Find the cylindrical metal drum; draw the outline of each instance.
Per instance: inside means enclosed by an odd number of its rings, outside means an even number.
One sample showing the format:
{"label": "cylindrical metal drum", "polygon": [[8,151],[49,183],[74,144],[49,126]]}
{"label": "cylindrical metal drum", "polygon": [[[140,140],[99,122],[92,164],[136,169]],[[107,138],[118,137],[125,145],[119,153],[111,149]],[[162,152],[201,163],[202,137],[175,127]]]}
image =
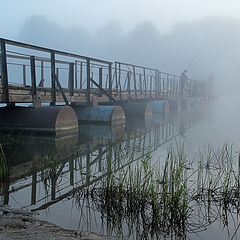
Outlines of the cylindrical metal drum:
{"label": "cylindrical metal drum", "polygon": [[136,118],[147,119],[151,119],[152,117],[152,110],[151,103],[133,103],[127,102],[129,103],[122,103],[121,106],[123,107],[125,114],[126,118]]}
{"label": "cylindrical metal drum", "polygon": [[123,110],[122,107],[118,106],[98,106],[90,107],[76,106],[72,106],[75,111],[77,115],[79,121],[91,123],[104,123],[121,124],[125,124],[125,115]]}
{"label": "cylindrical metal drum", "polygon": [[181,100],[179,99],[168,99],[169,106],[170,112],[175,113],[180,113],[181,111]]}
{"label": "cylindrical metal drum", "polygon": [[168,101],[160,100],[154,100],[156,101],[151,101],[152,112],[154,113],[158,113],[167,114],[169,113],[169,105]]}
{"label": "cylindrical metal drum", "polygon": [[27,131],[41,133],[55,133],[56,137],[66,133],[69,134],[69,131],[78,131],[78,124],[77,117],[74,111],[71,107],[67,106],[45,106],[37,108],[27,107],[4,107],[0,108],[0,129],[5,130],[21,130],[25,132]]}

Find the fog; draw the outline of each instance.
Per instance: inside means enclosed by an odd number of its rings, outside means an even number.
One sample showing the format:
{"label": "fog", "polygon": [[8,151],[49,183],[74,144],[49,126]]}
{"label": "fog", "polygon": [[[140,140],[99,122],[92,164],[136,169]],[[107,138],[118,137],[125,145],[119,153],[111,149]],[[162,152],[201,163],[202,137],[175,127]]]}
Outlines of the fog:
{"label": "fog", "polygon": [[191,64],[188,74],[190,78],[201,79],[207,79],[214,75],[215,92],[222,94],[237,94],[238,92],[240,75],[238,66],[240,61],[240,50],[239,46],[240,38],[240,19],[227,17],[209,17],[191,22],[178,22],[170,32],[166,33],[157,28],[155,24],[149,21],[145,21],[137,25],[130,31],[126,32],[118,22],[110,21],[105,25],[99,28],[95,32],[91,32],[79,23],[79,25],[64,27],[50,20],[45,16],[41,15],[36,15],[28,18],[20,29],[16,39],[22,41],[48,47],[113,61],[121,61],[158,68],[159,70],[171,73],[180,74],[182,70]]}
{"label": "fog", "polygon": [[216,102],[208,120],[197,126],[189,138],[190,147],[195,149],[202,145],[208,141],[217,145],[221,145],[226,141],[240,143],[240,140],[236,130],[240,120],[240,115],[236,110],[239,105],[240,71],[239,73],[240,53],[239,43],[240,41],[240,19],[227,17],[209,17],[190,22],[178,22],[173,29],[167,33],[158,28],[153,22],[145,21],[137,25],[131,31],[126,31],[119,22],[114,21],[110,21],[105,25],[92,32],[79,23],[78,25],[65,27],[57,23],[50,20],[45,16],[41,15],[35,15],[27,19],[20,29],[16,39],[22,41],[51,48],[68,51],[88,56],[114,61],[120,61],[157,68],[162,71],[181,75],[182,70],[186,68],[191,64],[188,74],[189,78],[206,80],[214,75],[214,92],[220,96],[225,97]]}

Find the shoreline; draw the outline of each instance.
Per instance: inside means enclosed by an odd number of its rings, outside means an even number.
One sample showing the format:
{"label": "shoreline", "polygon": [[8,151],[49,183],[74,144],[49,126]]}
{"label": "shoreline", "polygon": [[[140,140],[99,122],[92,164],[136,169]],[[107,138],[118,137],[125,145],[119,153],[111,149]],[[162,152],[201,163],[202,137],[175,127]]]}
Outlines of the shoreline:
{"label": "shoreline", "polygon": [[37,219],[36,214],[27,211],[15,209],[12,209],[7,206],[0,206],[0,239],[9,240],[41,240],[45,239],[52,240],[77,240],[75,239],[83,240],[112,240],[116,238],[99,235],[94,233],[72,230],[62,228],[56,225],[49,222]]}

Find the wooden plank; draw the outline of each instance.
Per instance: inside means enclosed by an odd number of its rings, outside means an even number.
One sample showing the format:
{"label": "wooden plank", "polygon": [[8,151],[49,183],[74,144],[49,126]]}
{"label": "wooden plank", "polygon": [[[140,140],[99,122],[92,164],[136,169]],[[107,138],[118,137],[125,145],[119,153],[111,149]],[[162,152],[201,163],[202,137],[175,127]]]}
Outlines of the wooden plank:
{"label": "wooden plank", "polygon": [[9,93],[10,97],[12,95],[31,95],[31,91],[29,90],[21,90],[9,89]]}

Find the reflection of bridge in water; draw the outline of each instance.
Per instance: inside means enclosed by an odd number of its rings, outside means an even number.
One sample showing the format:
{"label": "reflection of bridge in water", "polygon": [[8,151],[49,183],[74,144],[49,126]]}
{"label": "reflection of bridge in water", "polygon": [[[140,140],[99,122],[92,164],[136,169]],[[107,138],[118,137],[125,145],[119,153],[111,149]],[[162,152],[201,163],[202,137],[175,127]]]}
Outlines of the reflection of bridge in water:
{"label": "reflection of bridge in water", "polygon": [[[145,158],[147,154],[155,151],[162,145],[170,141],[179,135],[183,135],[186,129],[190,127],[195,120],[192,116],[176,118],[169,120],[160,120],[160,116],[155,116],[151,125],[141,121],[127,122],[125,130],[119,128],[117,129],[110,125],[96,126],[92,125],[87,128],[83,124],[79,130],[79,134],[57,138],[53,138],[27,137],[19,136],[19,141],[10,146],[14,150],[8,151],[8,146],[4,147],[10,166],[8,181],[4,186],[2,199],[5,204],[9,204],[9,196],[15,197],[22,206],[37,209],[44,209],[53,204],[73,195],[74,192],[83,188],[88,185],[93,184],[102,179],[107,173],[110,165],[113,171],[117,171],[135,161]],[[24,199],[18,199],[18,195],[24,195]]]}

